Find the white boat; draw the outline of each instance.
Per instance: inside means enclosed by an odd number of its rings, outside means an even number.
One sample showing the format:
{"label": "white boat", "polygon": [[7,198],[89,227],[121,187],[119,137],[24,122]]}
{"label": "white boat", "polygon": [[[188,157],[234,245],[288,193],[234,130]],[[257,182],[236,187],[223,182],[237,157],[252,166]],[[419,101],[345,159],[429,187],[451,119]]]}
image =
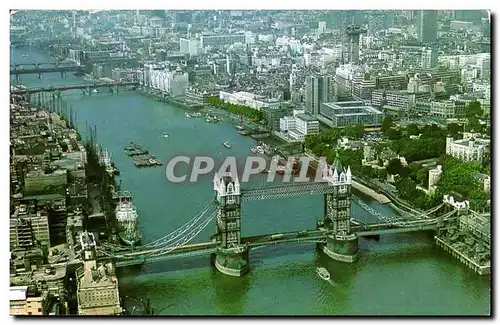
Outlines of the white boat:
{"label": "white boat", "polygon": [[165,138],[168,138],[169,136],[169,134],[164,132],[162,136]]}
{"label": "white boat", "polygon": [[231,144],[230,146],[229,141],[228,143],[227,141],[223,143],[224,147],[229,148],[227,149],[231,148]]}
{"label": "white boat", "polygon": [[139,217],[136,208],[132,203],[132,197],[131,193],[127,191],[119,192],[119,201],[115,210],[116,218],[119,227],[118,231],[120,239],[126,244],[132,246],[140,242],[142,238],[142,234],[139,229],[138,224],[138,219]]}
{"label": "white boat", "polygon": [[330,281],[330,275],[328,271],[324,268],[322,267],[318,267],[316,270],[317,273],[323,280]]}
{"label": "white boat", "polygon": [[188,119],[189,118],[191,117],[186,111],[185,115]]}
{"label": "white boat", "polygon": [[100,91],[97,89],[93,89],[92,91],[93,93],[97,93]]}

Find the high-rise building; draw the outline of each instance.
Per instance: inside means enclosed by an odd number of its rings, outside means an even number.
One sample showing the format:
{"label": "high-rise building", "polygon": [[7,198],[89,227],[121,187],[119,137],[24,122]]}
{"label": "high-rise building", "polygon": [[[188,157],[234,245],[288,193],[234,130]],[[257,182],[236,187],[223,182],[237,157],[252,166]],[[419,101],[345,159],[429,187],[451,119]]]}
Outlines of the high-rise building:
{"label": "high-rise building", "polygon": [[437,37],[437,10],[420,10],[417,19],[417,37],[418,41],[424,43],[428,43],[436,41]]}
{"label": "high-rise building", "polygon": [[394,12],[392,11],[385,11],[384,14],[384,28],[386,29],[394,27]]}
{"label": "high-rise building", "polygon": [[310,76],[306,78],[306,106],[305,111],[314,116],[317,116],[322,103],[331,101],[331,86],[332,78],[329,76]]}
{"label": "high-rise building", "polygon": [[483,37],[490,37],[491,31],[490,19],[488,18],[482,18],[481,20],[481,24]]}
{"label": "high-rise building", "polygon": [[192,23],[192,12],[190,11],[177,11],[173,14],[172,21],[172,27],[186,27],[189,26],[187,25]]}
{"label": "high-rise building", "polygon": [[482,80],[486,80],[484,81],[490,80],[491,76],[491,64],[490,57],[487,57],[482,59],[481,64],[480,76]]}
{"label": "high-rise building", "polygon": [[346,32],[349,39],[349,58],[350,62],[354,64],[358,64],[359,62],[359,48],[360,34],[362,33],[366,33],[366,30],[362,28],[358,25],[351,25],[347,27]]}
{"label": "high-rise building", "polygon": [[197,56],[199,53],[200,48],[199,50],[200,45],[198,40],[194,39],[192,39],[180,38],[179,42],[180,46],[180,52],[185,54],[189,54],[191,56]]}
{"label": "high-rise building", "polygon": [[326,27],[326,21],[320,21],[318,24],[318,33],[325,33],[327,28]]}
{"label": "high-rise building", "polygon": [[437,66],[438,60],[438,54],[436,49],[429,48],[425,48],[422,50],[421,59],[421,67],[425,69],[433,68]]}

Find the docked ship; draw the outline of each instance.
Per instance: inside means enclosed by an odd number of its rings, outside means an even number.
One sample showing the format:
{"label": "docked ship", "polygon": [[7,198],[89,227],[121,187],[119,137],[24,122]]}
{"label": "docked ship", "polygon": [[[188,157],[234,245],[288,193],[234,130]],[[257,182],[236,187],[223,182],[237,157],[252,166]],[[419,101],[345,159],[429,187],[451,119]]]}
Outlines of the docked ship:
{"label": "docked ship", "polygon": [[115,174],[119,174],[119,170],[118,169],[111,161],[111,156],[107,150],[103,150],[103,148],[101,147],[98,154],[99,162],[100,165],[104,167],[106,172],[111,176]]}
{"label": "docked ship", "polygon": [[124,244],[131,246],[137,245],[142,240],[142,234],[139,229],[138,214],[136,208],[132,203],[132,194],[128,191],[124,191],[119,194],[119,201],[116,208],[115,212],[118,225],[118,233],[120,238]]}

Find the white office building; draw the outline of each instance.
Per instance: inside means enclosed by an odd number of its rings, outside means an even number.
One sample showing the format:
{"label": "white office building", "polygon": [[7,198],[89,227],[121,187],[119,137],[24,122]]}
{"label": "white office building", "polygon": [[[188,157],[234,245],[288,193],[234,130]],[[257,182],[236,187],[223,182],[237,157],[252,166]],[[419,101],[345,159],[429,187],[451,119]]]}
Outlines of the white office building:
{"label": "white office building", "polygon": [[180,38],[179,42],[180,48],[180,52],[184,54],[188,54],[191,56],[195,56],[199,55],[201,51],[200,43],[197,39],[192,39]]}
{"label": "white office building", "polygon": [[175,71],[169,71],[167,68],[162,70],[150,70],[149,72],[150,80],[149,87],[158,90],[162,92],[168,93],[173,96],[183,96],[188,88],[189,87],[188,74],[178,69]]}
{"label": "white office building", "polygon": [[240,92],[232,93],[220,91],[219,98],[225,102],[231,103],[237,105],[243,105],[260,111],[260,109],[265,107],[272,108],[279,108],[280,104],[278,100],[269,100],[262,96],[258,96],[254,94],[246,92]]}
{"label": "white office building", "polygon": [[319,121],[315,118],[309,115],[303,113],[299,113],[294,116],[287,116],[280,119],[280,131],[287,134],[290,139],[294,141],[300,141],[304,140],[305,136],[311,134],[319,134]]}

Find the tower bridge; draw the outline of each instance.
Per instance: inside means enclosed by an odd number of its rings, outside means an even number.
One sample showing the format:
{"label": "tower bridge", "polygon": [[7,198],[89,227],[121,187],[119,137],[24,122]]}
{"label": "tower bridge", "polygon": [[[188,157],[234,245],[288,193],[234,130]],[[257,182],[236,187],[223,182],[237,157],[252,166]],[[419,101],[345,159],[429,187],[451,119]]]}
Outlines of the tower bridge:
{"label": "tower bridge", "polygon": [[[411,219],[384,215],[374,210],[352,194],[351,189],[352,177],[350,168],[344,169],[337,157],[332,165],[323,167],[321,181],[313,183],[299,183],[241,189],[236,175],[228,171],[221,175],[214,175],[213,188],[215,192],[215,199],[207,204],[200,212],[182,226],[162,238],[140,246],[130,248],[101,243],[95,245],[95,249],[102,258],[113,259],[117,267],[174,259],[213,254],[215,267],[222,273],[232,276],[241,276],[250,270],[249,251],[261,246],[291,243],[315,243],[330,258],[345,262],[355,262],[359,255],[358,237],[428,230],[438,230],[455,221],[460,213],[467,210],[468,206],[460,206],[446,198],[437,206]],[[304,195],[324,195],[324,214],[317,223],[316,229],[303,230],[291,232],[275,233],[245,237],[241,237],[241,202],[246,201],[292,197]],[[366,224],[351,217],[351,202],[355,202],[363,209],[378,218],[379,222],[372,224]],[[215,220],[216,232],[208,242],[190,243],[209,225],[213,224]]]}

